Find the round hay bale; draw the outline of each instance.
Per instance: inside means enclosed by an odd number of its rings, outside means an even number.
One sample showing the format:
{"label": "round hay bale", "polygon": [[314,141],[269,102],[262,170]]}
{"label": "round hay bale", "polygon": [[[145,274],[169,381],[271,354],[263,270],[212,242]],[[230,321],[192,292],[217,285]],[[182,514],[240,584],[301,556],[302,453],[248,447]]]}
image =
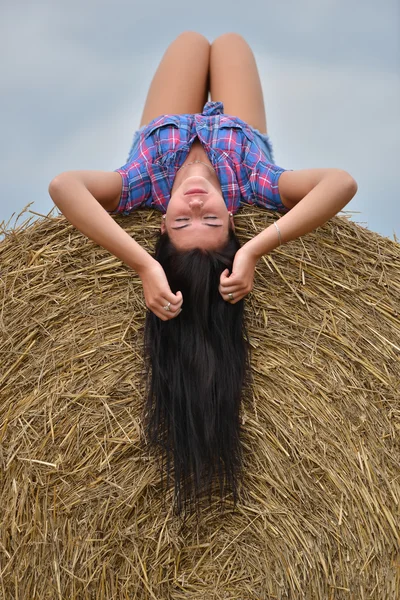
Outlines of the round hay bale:
{"label": "round hay bale", "polygon": [[[0,387],[1,490],[0,595],[3,599],[192,600],[364,599],[391,600],[399,596],[399,518],[400,260],[400,245],[359,226],[344,217],[335,217],[315,232],[280,247],[258,263],[254,289],[246,307],[252,352],[253,393],[242,409],[243,436],[246,470],[236,513],[228,504],[222,516],[215,504],[183,523],[172,513],[172,492],[162,495],[156,459],[143,450],[141,414],[143,403],[143,332],[145,308],[140,279],[129,267],[80,233],[63,216],[48,216],[7,231],[0,245],[1,354]],[[159,214],[141,211],[115,220],[149,250],[159,225]],[[239,237],[244,242],[270,224],[277,215],[248,206],[235,217]]]}

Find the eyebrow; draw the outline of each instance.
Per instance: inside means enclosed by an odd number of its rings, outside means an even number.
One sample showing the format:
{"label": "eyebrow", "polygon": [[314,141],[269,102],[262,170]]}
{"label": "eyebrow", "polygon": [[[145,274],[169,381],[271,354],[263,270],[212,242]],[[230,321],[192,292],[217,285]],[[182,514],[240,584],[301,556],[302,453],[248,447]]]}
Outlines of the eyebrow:
{"label": "eyebrow", "polygon": [[[220,224],[203,223],[201,224],[207,226],[212,227],[221,227],[224,225]],[[182,226],[176,227],[171,227],[171,229],[175,229],[176,230],[185,228],[190,226],[192,224],[190,223],[189,223]]]}

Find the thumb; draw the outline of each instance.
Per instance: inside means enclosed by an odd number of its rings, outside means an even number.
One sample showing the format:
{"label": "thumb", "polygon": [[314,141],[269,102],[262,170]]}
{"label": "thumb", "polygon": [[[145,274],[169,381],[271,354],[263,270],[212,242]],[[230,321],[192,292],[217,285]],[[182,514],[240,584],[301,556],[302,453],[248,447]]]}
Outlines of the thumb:
{"label": "thumb", "polygon": [[220,279],[220,283],[221,283],[229,277],[229,269],[225,269],[221,274]]}

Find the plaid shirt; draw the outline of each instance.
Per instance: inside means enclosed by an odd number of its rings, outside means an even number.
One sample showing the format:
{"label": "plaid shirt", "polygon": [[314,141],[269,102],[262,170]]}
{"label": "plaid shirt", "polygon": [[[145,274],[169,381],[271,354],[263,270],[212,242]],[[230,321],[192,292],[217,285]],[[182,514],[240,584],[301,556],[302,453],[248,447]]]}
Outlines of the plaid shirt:
{"label": "plaid shirt", "polygon": [[149,123],[140,134],[139,141],[127,164],[115,171],[120,173],[123,181],[121,197],[117,209],[108,213],[128,215],[134,210],[144,206],[166,212],[175,176],[187,157],[194,140],[198,137],[219,179],[224,200],[228,210],[235,214],[242,204],[253,204],[283,213],[289,210],[282,204],[278,189],[278,180],[284,169],[271,163],[255,141],[255,134],[249,126],[239,118],[223,114],[223,102],[207,102],[201,114],[162,115]]}

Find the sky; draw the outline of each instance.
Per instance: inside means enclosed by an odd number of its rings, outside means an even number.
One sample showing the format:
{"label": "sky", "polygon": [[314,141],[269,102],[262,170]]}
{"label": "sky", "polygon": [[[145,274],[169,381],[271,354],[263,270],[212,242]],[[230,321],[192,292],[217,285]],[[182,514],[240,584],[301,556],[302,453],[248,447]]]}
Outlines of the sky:
{"label": "sky", "polygon": [[[400,239],[400,2],[396,0],[282,0],[251,0],[235,3],[230,0],[205,0],[200,3],[179,0],[139,2],[135,0],[36,0],[0,0],[0,177],[2,192],[0,196],[0,222],[14,227],[19,213],[32,201],[29,210],[46,215],[55,206],[48,193],[49,182],[60,172],[78,169],[113,170],[125,164],[134,131],[138,128],[149,85],[164,51],[177,35],[186,30],[199,31],[211,41],[223,33],[234,31],[245,38],[254,52],[263,88],[269,134],[273,144],[276,164],[286,169],[333,167],[347,170],[358,183],[358,193],[344,209],[360,225],[387,237]],[[17,224],[33,216],[25,212]]]}

